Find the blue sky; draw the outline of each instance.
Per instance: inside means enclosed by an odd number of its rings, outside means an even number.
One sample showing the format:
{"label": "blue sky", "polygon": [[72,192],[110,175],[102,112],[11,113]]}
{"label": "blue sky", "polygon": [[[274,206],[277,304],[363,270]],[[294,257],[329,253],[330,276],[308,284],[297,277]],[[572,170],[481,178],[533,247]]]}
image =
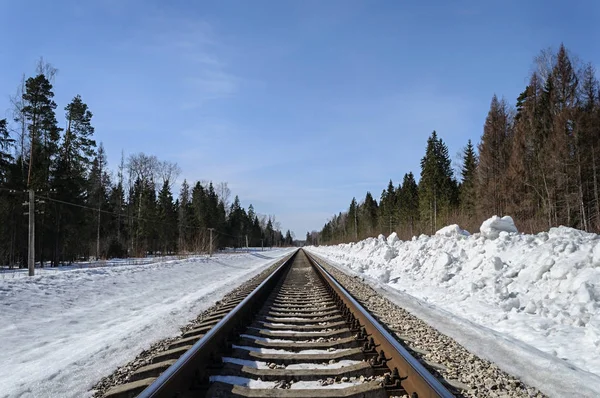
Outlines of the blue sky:
{"label": "blue sky", "polygon": [[503,2],[449,1],[413,2],[405,1],[144,1],[140,0],[56,1],[0,0],[0,110],[6,110],[22,74],[32,74],[40,55],[59,69],[54,88],[60,121],[64,106],[78,93],[93,111],[97,140],[104,143],[112,167],[116,167],[123,149],[125,154],[143,152],[179,163],[187,180],[226,181],[246,206],[252,202],[259,213],[275,214],[284,230],[289,228],[301,239],[307,230],[320,229],[331,215],[346,209],[353,195],[361,200],[368,189],[377,199],[390,178],[397,184],[408,170],[417,174],[427,138],[434,128],[448,145],[453,158],[469,138],[478,142],[492,94],[503,96],[512,104],[525,86],[535,56],[541,50],[564,42],[568,49],[584,61],[599,65],[600,3],[593,1],[507,1]]}

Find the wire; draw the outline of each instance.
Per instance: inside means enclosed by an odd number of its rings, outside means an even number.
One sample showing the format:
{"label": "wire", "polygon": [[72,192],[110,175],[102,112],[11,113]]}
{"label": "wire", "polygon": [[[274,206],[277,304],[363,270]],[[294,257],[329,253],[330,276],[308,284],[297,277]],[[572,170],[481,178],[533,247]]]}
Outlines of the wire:
{"label": "wire", "polygon": [[[136,220],[150,222],[155,224],[170,225],[167,223],[162,221],[154,220],[138,216],[134,216],[123,213],[109,211],[80,204],[65,201],[47,196],[48,195],[39,195],[36,197],[53,202],[84,209],[111,215],[131,218],[135,218]],[[0,187],[0,190],[11,193],[18,194],[26,193],[27,190],[10,189],[8,188]],[[243,238],[246,235],[239,235],[235,236],[225,232],[217,230],[213,228],[213,229],[217,234],[239,239]],[[185,226],[184,224],[184,228],[194,230],[200,228],[208,231],[209,227],[201,227]]]}

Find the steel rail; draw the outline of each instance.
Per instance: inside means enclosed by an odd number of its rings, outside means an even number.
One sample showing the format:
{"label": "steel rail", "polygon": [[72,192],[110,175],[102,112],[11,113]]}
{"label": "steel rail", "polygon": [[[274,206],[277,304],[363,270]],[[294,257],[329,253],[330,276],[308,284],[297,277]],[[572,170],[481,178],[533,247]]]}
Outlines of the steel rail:
{"label": "steel rail", "polygon": [[305,252],[323,279],[330,285],[360,324],[366,331],[369,338],[373,338],[378,353],[383,350],[387,365],[392,371],[396,368],[402,380],[401,385],[410,395],[417,393],[418,398],[451,398],[456,397],[447,389],[415,358],[385,329],[381,325],[378,321],[337,282],[312,255]]}
{"label": "steel rail", "polygon": [[197,380],[198,372],[209,366],[212,355],[216,354],[228,335],[240,325],[243,320],[250,318],[249,315],[253,315],[253,309],[261,306],[274,285],[278,282],[280,276],[300,251],[296,250],[291,256],[270,275],[240,303],[220,321],[213,327],[172,365],[166,370],[150,385],[139,394],[137,398],[146,398],[171,397],[176,396],[176,391],[186,391],[194,386],[190,384],[190,380]]}

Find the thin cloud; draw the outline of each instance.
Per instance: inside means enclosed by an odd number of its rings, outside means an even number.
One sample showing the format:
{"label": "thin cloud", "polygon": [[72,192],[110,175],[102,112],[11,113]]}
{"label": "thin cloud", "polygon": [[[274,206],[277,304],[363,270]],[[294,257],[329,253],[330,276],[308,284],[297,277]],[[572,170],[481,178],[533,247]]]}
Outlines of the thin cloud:
{"label": "thin cloud", "polygon": [[173,81],[174,86],[179,90],[179,109],[186,111],[202,107],[209,101],[233,97],[238,91],[243,79],[230,71],[224,54],[226,46],[221,42],[211,23],[205,20],[191,20],[184,17],[154,16],[145,17],[126,39],[119,44],[120,49],[128,53],[139,53],[157,68],[166,63],[169,68],[161,68],[166,75],[157,77]]}

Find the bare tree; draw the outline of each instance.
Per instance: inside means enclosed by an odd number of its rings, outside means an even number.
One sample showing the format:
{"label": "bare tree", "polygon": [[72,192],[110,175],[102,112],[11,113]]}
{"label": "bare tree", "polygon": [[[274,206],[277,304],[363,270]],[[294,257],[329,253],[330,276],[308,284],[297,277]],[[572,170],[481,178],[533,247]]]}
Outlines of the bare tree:
{"label": "bare tree", "polygon": [[172,162],[168,161],[159,162],[158,170],[158,174],[159,174],[163,184],[166,182],[169,182],[169,187],[171,188],[181,173],[181,170],[177,163]]}
{"label": "bare tree", "polygon": [[228,212],[230,207],[230,202],[229,200],[231,195],[231,191],[228,186],[228,182],[221,182],[217,184],[216,183],[215,189],[220,201],[223,202],[223,203],[227,213]]}
{"label": "bare tree", "polygon": [[136,178],[144,182],[150,182],[154,183],[159,175],[160,163],[156,156],[152,155],[148,155],[141,153],[129,155],[126,166],[129,173],[130,182],[129,180],[130,187],[134,185]]}
{"label": "bare tree", "polygon": [[534,71],[537,75],[540,80],[540,85],[544,86],[548,78],[551,74],[553,69],[556,64],[557,57],[555,52],[550,46],[548,48],[541,50],[539,54],[534,58]]}
{"label": "bare tree", "polygon": [[47,62],[45,62],[43,57],[40,57],[37,64],[36,69],[36,74],[39,75],[43,74],[50,83],[54,83],[54,81],[55,77],[58,72],[58,69],[56,68],[51,64]]}
{"label": "bare tree", "polygon": [[23,113],[23,109],[25,105],[22,98],[25,91],[25,73],[22,76],[21,82],[17,88],[15,95],[10,97],[12,117],[17,124],[17,127],[12,131],[16,133],[18,145],[15,146],[16,153],[15,154],[17,158],[20,157],[21,159],[22,172],[24,173],[25,163],[24,164],[25,155],[28,151],[27,129],[26,120]]}

